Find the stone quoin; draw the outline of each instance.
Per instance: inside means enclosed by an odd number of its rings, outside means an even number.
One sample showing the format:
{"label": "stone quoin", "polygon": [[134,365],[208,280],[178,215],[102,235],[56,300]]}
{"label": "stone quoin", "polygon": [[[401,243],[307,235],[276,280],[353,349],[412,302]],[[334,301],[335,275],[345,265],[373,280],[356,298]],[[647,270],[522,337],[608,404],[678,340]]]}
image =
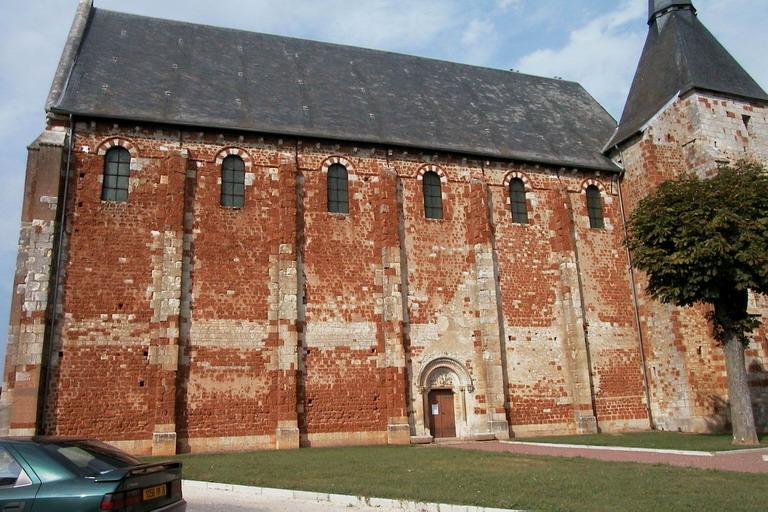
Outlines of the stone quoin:
{"label": "stone quoin", "polygon": [[[768,96],[701,24],[691,1],[651,0],[647,42],[621,123],[617,123],[576,83],[403,55],[110,12],[81,1],[48,98],[45,130],[30,146],[2,398],[10,413],[6,431],[13,435],[47,434],[95,437],[138,454],[431,442],[433,418],[452,410],[446,430],[465,440],[651,429],[708,433],[727,422],[727,387],[722,351],[712,337],[704,306],[684,309],[658,304],[643,294],[644,275],[633,271],[623,243],[625,220],[640,199],[662,181],[688,170],[704,175],[747,154],[768,162]],[[768,429],[768,342],[765,321],[755,333],[747,355],[758,428]],[[768,313],[768,298],[754,295],[749,303],[754,313]]]}

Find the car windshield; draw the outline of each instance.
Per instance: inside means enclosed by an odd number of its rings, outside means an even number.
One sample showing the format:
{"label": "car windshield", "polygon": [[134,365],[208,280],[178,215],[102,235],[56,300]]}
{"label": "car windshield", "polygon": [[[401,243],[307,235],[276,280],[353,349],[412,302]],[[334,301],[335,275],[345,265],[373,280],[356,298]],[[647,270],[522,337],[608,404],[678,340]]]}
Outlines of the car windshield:
{"label": "car windshield", "polygon": [[83,476],[97,476],[118,469],[127,468],[141,464],[139,460],[106,444],[88,441],[78,441],[76,442],[60,442],[44,444],[43,448],[55,458]]}

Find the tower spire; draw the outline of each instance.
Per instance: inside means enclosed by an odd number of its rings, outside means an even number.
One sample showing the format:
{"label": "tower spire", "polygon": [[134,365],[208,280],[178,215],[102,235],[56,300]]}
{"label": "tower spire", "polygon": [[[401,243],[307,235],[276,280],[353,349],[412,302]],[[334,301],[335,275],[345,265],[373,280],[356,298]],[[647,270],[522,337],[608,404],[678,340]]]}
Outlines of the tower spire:
{"label": "tower spire", "polygon": [[696,15],[696,10],[691,0],[649,0],[650,26],[646,42],[621,120],[615,134],[605,149],[611,149],[644,129],[644,125],[673,99],[694,90],[768,103],[768,95],[762,88],[704,26]]}
{"label": "tower spire", "polygon": [[677,10],[684,9],[692,11],[696,14],[696,9],[693,4],[692,0],[649,0],[649,19],[648,23],[651,24],[657,18],[662,16],[672,10]]}

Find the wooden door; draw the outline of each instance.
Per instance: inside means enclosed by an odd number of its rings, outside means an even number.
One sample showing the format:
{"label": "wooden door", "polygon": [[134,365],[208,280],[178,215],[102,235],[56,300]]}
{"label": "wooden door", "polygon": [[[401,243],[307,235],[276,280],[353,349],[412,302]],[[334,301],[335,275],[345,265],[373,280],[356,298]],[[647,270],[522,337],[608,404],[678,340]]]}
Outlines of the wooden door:
{"label": "wooden door", "polygon": [[452,438],[456,437],[454,406],[454,398],[452,390],[433,390],[428,394],[430,427],[433,437],[438,438]]}

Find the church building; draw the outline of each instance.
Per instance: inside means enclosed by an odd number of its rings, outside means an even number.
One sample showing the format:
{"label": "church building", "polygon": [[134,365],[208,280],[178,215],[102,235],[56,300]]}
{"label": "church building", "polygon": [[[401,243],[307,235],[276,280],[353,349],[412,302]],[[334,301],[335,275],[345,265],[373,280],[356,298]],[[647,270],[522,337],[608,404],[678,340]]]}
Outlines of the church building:
{"label": "church building", "polygon": [[[46,103],[45,129],[29,148],[2,400],[11,409],[7,433],[93,437],[140,455],[341,445],[429,443],[441,438],[486,440],[543,435],[650,430],[709,432],[727,427],[728,401],[723,350],[712,337],[706,307],[676,308],[651,300],[624,244],[626,219],[641,198],[661,182],[687,171],[709,176],[718,166],[747,156],[768,162],[768,95],[703,26],[691,1],[650,0],[648,37],[621,121],[617,123],[578,83],[406,55],[113,12],[81,0]],[[763,322],[746,353],[758,429],[768,430],[768,323]],[[751,296],[752,312],[768,316],[768,297]]]}

